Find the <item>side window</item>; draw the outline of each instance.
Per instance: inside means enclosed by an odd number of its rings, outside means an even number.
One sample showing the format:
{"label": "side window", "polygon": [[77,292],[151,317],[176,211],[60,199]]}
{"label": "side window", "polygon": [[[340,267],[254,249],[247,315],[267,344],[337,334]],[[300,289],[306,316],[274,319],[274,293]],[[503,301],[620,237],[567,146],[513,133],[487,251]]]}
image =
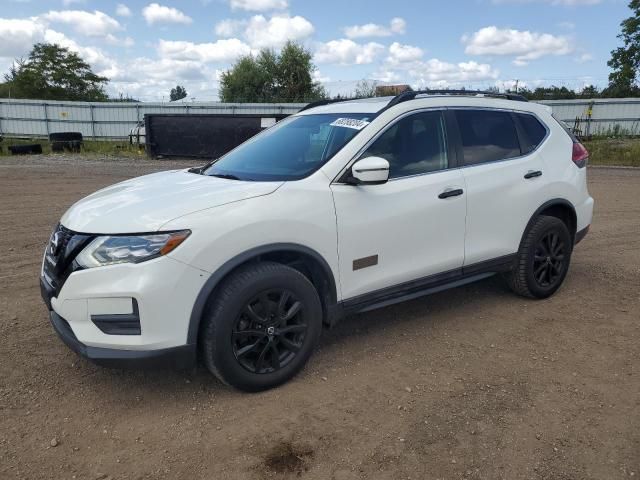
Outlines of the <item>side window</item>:
{"label": "side window", "polygon": [[360,158],[375,156],[385,158],[390,164],[389,178],[396,178],[426,173],[441,170],[448,168],[447,145],[443,114],[439,111],[416,113],[406,117],[394,124],[387,130],[364,152]]}
{"label": "side window", "polygon": [[524,132],[525,138],[522,139],[522,147],[523,153],[528,153],[536,149],[540,144],[547,134],[546,129],[538,119],[534,115],[517,113],[516,115],[521,125]]}
{"label": "side window", "polygon": [[486,110],[456,110],[456,117],[460,133],[463,152],[463,161],[465,165],[472,165],[506,159],[522,155],[515,125],[509,112]]}

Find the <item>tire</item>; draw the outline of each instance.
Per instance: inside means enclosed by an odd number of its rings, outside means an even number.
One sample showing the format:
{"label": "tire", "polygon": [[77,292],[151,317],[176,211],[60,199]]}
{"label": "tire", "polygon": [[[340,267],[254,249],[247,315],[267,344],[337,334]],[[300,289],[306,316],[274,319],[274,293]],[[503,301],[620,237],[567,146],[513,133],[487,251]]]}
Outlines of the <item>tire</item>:
{"label": "tire", "polygon": [[541,215],[535,219],[533,223],[525,233],[521,242],[514,267],[511,271],[505,274],[508,285],[517,294],[525,297],[542,299],[553,295],[563,283],[568,270],[573,246],[571,235],[565,223],[555,217]]}
{"label": "tire", "polygon": [[241,390],[255,392],[275,387],[289,380],[303,368],[317,343],[322,327],[322,307],[317,291],[311,282],[300,272],[283,264],[271,262],[263,262],[242,267],[223,282],[215,291],[206,311],[200,336],[201,355],[207,368],[223,382]]}

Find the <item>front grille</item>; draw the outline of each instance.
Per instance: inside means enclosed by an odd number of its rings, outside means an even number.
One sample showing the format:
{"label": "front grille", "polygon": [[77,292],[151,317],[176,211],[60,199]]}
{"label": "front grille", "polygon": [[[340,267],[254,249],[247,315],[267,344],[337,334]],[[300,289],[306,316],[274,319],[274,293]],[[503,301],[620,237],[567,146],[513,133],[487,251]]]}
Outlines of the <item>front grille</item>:
{"label": "front grille", "polygon": [[56,297],[68,277],[78,266],[73,261],[78,254],[93,238],[93,236],[72,231],[59,224],[58,224],[52,233],[45,252],[42,271],[43,277],[53,290],[54,290]]}

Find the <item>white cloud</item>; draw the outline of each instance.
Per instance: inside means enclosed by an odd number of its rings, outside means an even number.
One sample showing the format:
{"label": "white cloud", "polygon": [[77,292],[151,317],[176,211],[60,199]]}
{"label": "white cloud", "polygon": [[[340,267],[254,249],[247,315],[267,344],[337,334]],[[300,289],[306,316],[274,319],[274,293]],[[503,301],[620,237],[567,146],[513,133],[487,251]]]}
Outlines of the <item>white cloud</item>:
{"label": "white cloud", "polygon": [[29,52],[33,44],[42,41],[44,38],[45,26],[41,23],[34,19],[6,19],[0,18],[0,57],[8,57],[10,58],[22,56]]}
{"label": "white cloud", "polygon": [[315,54],[315,60],[319,63],[329,63],[345,65],[362,64],[368,64],[373,63],[376,59],[384,50],[384,46],[378,43],[372,42],[364,44],[359,44],[349,39],[342,39],[338,40],[334,40],[324,43],[318,45]]}
{"label": "white cloud", "polygon": [[123,4],[117,4],[116,9],[116,15],[123,17],[129,17],[133,14],[132,13],[129,7]]}
{"label": "white cloud", "polygon": [[165,23],[166,24],[183,24],[187,25],[193,22],[192,18],[188,16],[178,9],[161,5],[157,3],[151,3],[143,8],[142,13],[148,25],[159,24]]}
{"label": "white cloud", "polygon": [[257,48],[277,48],[282,46],[288,41],[298,41],[306,38],[313,34],[314,28],[312,24],[306,18],[299,16],[277,15],[273,16],[268,20],[262,15],[255,15],[248,22],[244,34],[245,38],[252,47]]}
{"label": "white cloud", "polygon": [[312,76],[313,81],[316,82],[325,83],[331,81],[331,78],[327,76],[322,75],[320,71],[316,69],[316,70],[313,71]]}
{"label": "white cloud", "polygon": [[291,16],[284,14],[275,14],[268,19],[262,15],[256,15],[248,19],[237,20],[229,19],[222,20],[215,25],[214,30],[218,37],[233,37],[241,34],[245,41],[255,49],[268,48],[281,48],[288,40],[295,41],[303,40],[312,35],[315,29],[309,20],[300,16]]}
{"label": "white cloud", "polygon": [[158,47],[158,53],[161,58],[181,61],[212,62],[230,62],[235,60],[239,57],[251,53],[250,47],[239,39],[234,38],[230,39],[221,39],[213,43],[194,43],[186,41],[172,41],[160,40]]}
{"label": "white cloud", "polygon": [[[216,84],[215,69],[207,61],[230,61],[234,51],[249,52],[248,45],[235,50],[233,46],[235,42],[218,42],[194,48],[190,45],[168,45],[157,59],[144,58],[116,59],[100,48],[82,43],[48,27],[46,19],[42,17],[20,20],[0,19],[0,57],[5,58],[7,68],[14,57],[26,56],[35,42],[44,42],[57,44],[79,54],[81,58],[91,65],[93,71],[110,79],[107,89],[110,94],[116,96],[120,93],[127,94],[147,100],[156,100],[168,95],[170,89],[178,82],[186,86],[191,96],[199,96],[203,99],[214,100],[216,95]],[[103,37],[106,42],[126,46],[131,44],[132,39],[118,39],[110,33]],[[182,57],[192,56],[193,60],[181,58],[178,52],[180,48],[187,51]]]}
{"label": "white cloud", "polygon": [[107,90],[115,96],[122,94],[143,100],[159,100],[163,98],[168,99],[170,89],[180,84],[186,87],[190,98],[196,97],[202,99],[201,95],[206,94],[209,100],[213,100],[218,82],[216,78],[216,72],[200,62],[165,59],[151,59],[146,57],[134,58],[128,65],[114,65],[113,69],[104,73],[111,79]]}
{"label": "white cloud", "polygon": [[578,56],[575,60],[578,63],[585,63],[589,62],[593,60],[593,56],[589,53],[582,53],[582,54]]}
{"label": "white cloud", "polygon": [[223,37],[231,37],[235,35],[239,30],[245,26],[247,22],[242,20],[225,19],[217,23],[214,28],[216,35]]}
{"label": "white cloud", "polygon": [[391,64],[397,64],[417,61],[421,59],[423,55],[423,50],[418,47],[409,45],[404,45],[394,41],[389,47],[389,55],[386,61]]}
{"label": "white cloud", "polygon": [[118,66],[113,70],[111,77],[112,81],[117,82],[138,82],[146,80],[161,81],[165,80],[173,82],[185,80],[200,80],[206,78],[205,70],[202,64],[197,61],[189,61],[169,59],[151,59],[144,57],[134,59],[127,68],[122,68]]}
{"label": "white cloud", "polygon": [[390,29],[393,33],[400,34],[404,34],[406,30],[406,21],[402,18],[398,17],[391,19],[390,25]]}
{"label": "white cloud", "polygon": [[83,35],[98,37],[105,36],[121,29],[119,22],[103,12],[96,10],[92,13],[87,11],[77,10],[65,10],[61,11],[50,11],[42,16],[42,18],[52,23],[59,23],[68,25],[75,31]]}
{"label": "white cloud", "polygon": [[393,70],[382,69],[374,74],[375,80],[378,80],[382,82],[389,83],[394,83],[402,81],[403,77],[397,72]]}
{"label": "white cloud", "polygon": [[549,55],[565,55],[573,52],[573,47],[567,37],[554,35],[546,33],[541,33],[511,29],[500,29],[494,26],[489,26],[481,29],[469,36],[463,36],[462,41],[466,44],[465,53],[472,55],[486,55],[515,56],[514,64],[520,66],[526,65],[530,61]]}
{"label": "white cloud", "polygon": [[499,75],[499,71],[493,68],[488,64],[481,64],[473,61],[467,62],[461,62],[456,64],[445,62],[435,58],[424,62],[420,62],[413,66],[409,73],[415,83],[422,86],[428,86],[433,85],[442,87],[460,85],[465,85],[480,81],[493,80],[497,79]]}
{"label": "white cloud", "polygon": [[344,32],[347,38],[381,37],[385,37],[397,34],[404,34],[406,30],[406,22],[403,18],[396,17],[391,20],[388,27],[382,25],[371,23],[360,25],[349,26],[344,28]]}
{"label": "white cloud", "polygon": [[62,2],[65,7],[67,7],[74,4],[82,4],[86,3],[86,0],[63,0]]}
{"label": "white cloud", "polygon": [[102,76],[105,70],[112,68],[116,61],[110,57],[103,51],[99,48],[91,46],[82,46],[72,39],[68,38],[62,33],[47,28],[44,34],[43,40],[48,43],[52,43],[57,44],[79,54],[81,58],[91,65],[92,69]]}
{"label": "white cloud", "polygon": [[417,88],[443,88],[469,86],[480,82],[495,81],[499,76],[499,71],[488,64],[479,63],[472,61],[468,62],[452,63],[433,58],[425,61],[419,60],[397,65],[395,69],[391,64],[384,65],[379,71],[374,74],[374,78],[386,82],[400,82],[409,83]]}
{"label": "white cloud", "polygon": [[134,39],[130,37],[121,38],[116,36],[109,34],[104,37],[105,41],[109,44],[115,46],[130,47],[134,45],[135,43]]}
{"label": "white cloud", "polygon": [[239,9],[247,11],[259,11],[280,10],[288,8],[288,0],[230,0],[230,5],[232,9]]}

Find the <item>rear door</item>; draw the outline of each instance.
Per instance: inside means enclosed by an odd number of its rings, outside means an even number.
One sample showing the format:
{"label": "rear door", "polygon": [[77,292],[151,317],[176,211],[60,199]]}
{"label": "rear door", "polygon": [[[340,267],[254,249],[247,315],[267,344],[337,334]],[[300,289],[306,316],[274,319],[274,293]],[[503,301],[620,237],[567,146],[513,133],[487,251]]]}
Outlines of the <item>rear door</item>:
{"label": "rear door", "polygon": [[517,252],[522,235],[531,215],[544,201],[544,163],[539,147],[547,134],[547,129],[534,115],[503,110],[483,109],[454,109],[455,118],[457,122],[458,152],[467,189],[467,209],[465,251],[465,266],[472,265],[501,258]]}

